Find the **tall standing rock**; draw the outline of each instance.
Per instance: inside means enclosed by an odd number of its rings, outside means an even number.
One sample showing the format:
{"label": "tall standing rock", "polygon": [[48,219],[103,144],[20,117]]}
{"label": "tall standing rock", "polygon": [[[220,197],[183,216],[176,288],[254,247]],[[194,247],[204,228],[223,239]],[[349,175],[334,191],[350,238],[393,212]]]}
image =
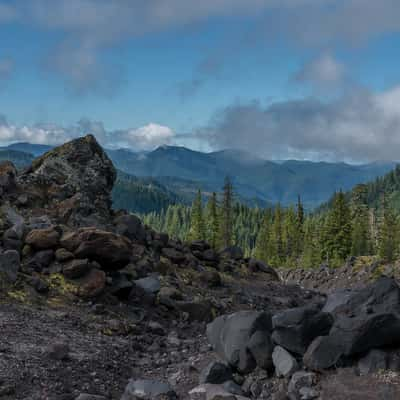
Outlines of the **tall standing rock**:
{"label": "tall standing rock", "polygon": [[50,151],[33,161],[31,168],[17,178],[22,190],[32,199],[32,206],[39,207],[46,207],[60,222],[76,226],[103,225],[110,218],[111,198],[111,191],[116,178],[116,171],[111,161],[98,143],[93,135],[88,135],[69,142]]}

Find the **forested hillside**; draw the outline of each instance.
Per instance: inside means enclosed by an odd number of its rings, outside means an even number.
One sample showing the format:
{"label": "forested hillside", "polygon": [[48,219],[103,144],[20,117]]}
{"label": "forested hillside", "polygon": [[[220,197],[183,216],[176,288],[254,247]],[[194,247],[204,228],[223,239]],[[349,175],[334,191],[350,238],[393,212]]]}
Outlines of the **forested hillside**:
{"label": "forested hillside", "polygon": [[187,204],[187,201],[173,192],[169,190],[163,185],[151,178],[138,178],[119,171],[118,172],[117,180],[112,191],[113,206],[117,209],[125,209],[137,213],[142,213],[159,212],[166,209],[171,205],[179,203],[182,204]]}
{"label": "forested hillside", "polygon": [[165,231],[184,240],[206,240],[213,244],[216,249],[224,247],[223,238],[229,237],[228,241],[241,247],[248,256],[254,256],[276,267],[286,266],[314,267],[324,263],[334,266],[340,265],[350,256],[376,256],[389,263],[398,257],[400,244],[399,225],[400,170],[398,166],[395,170],[371,183],[358,185],[350,192],[336,192],[328,203],[315,212],[306,214],[300,196],[296,204],[285,208],[278,204],[273,208],[251,208],[235,202],[229,179],[221,195],[213,194],[204,208],[200,190],[192,206],[177,205],[171,206],[161,213],[151,213],[144,216],[145,222],[159,230]]}

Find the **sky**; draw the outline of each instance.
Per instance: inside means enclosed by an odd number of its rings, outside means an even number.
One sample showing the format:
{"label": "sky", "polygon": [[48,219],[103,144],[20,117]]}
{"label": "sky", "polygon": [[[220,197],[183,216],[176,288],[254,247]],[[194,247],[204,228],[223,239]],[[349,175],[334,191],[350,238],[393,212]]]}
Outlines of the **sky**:
{"label": "sky", "polygon": [[58,144],[86,133],[93,133],[104,146],[113,148],[124,147],[134,150],[151,150],[163,144],[182,145],[203,151],[235,148],[269,159],[302,159],[357,162],[400,159],[400,1],[394,0],[130,0],[0,0],[0,144],[27,141],[34,143]]}

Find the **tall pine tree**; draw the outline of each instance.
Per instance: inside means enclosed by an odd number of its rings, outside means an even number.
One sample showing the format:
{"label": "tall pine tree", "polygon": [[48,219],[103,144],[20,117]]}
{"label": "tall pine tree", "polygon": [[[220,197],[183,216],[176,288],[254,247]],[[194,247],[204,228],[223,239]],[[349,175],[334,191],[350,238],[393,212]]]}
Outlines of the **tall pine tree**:
{"label": "tall pine tree", "polygon": [[223,195],[221,207],[221,243],[224,248],[231,246],[233,243],[233,190],[233,186],[229,177],[225,177],[225,183],[223,189]]}
{"label": "tall pine tree", "polygon": [[386,198],[384,196],[383,201],[383,211],[382,219],[379,230],[378,241],[378,249],[379,255],[382,260],[386,262],[393,262],[398,252],[398,223],[393,211],[393,210],[389,205]]}
{"label": "tall pine tree", "polygon": [[201,190],[198,190],[197,196],[193,202],[192,206],[190,224],[190,229],[188,237],[189,241],[201,240],[205,240],[205,227],[203,215],[202,195]]}
{"label": "tall pine tree", "polygon": [[217,196],[214,191],[207,204],[206,215],[206,220],[207,230],[206,239],[213,249],[218,249],[218,241],[220,229],[218,210]]}

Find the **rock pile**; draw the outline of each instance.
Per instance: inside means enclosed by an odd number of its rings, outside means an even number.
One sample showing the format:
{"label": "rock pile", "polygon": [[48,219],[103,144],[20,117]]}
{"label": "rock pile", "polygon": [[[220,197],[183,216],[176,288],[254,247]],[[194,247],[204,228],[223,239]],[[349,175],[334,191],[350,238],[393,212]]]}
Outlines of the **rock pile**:
{"label": "rock pile", "polygon": [[272,315],[267,312],[241,312],[220,316],[207,326],[207,338],[219,357],[233,370],[245,375],[253,371],[258,367],[278,376],[289,379],[288,396],[292,400],[319,398],[319,394],[315,387],[317,380],[316,372],[320,373],[339,367],[356,367],[361,374],[374,373],[384,370],[400,371],[399,347],[400,343],[400,288],[394,279],[383,277],[363,289],[351,292],[346,296],[342,296],[342,292],[329,294],[325,304],[295,308]]}

